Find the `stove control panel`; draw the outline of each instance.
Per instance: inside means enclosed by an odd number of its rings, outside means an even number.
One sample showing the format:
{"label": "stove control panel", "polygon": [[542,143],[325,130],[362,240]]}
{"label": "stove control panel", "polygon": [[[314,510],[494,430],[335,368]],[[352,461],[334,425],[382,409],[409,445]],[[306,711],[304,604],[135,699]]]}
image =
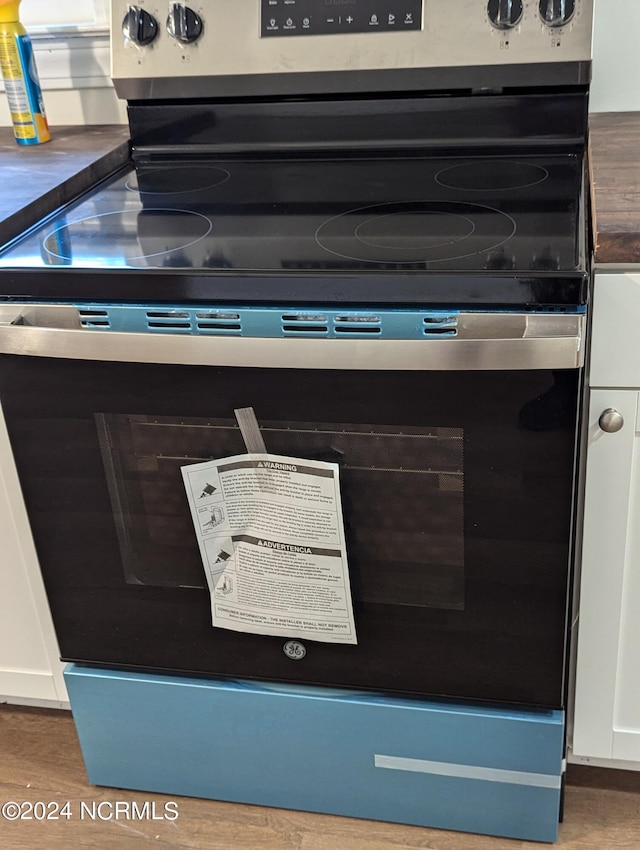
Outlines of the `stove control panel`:
{"label": "stove control panel", "polygon": [[[541,73],[543,66],[557,66],[560,73],[572,64],[590,63],[594,0],[232,0],[139,0],[135,3],[112,0],[112,76],[119,96],[126,99],[261,96],[366,91],[381,91],[514,86],[536,86],[536,73],[545,85],[588,83],[588,68],[581,67],[574,79],[566,76],[554,81],[553,72]],[[478,69],[494,69],[494,73],[479,75]]]}
{"label": "stove control panel", "polygon": [[268,37],[368,33],[395,32],[422,29],[423,0],[261,0],[261,37]]}

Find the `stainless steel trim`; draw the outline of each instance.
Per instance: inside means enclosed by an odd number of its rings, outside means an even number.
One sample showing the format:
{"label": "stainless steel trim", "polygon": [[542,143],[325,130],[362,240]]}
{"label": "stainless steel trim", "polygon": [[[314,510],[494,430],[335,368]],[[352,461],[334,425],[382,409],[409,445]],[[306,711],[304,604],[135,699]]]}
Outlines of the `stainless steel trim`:
{"label": "stainless steel trim", "polygon": [[[207,76],[146,77],[124,76],[113,80],[118,98],[129,100],[175,99],[201,97],[284,96],[303,93],[307,95],[320,94],[399,91],[435,91],[445,89],[500,88],[504,85],[505,69],[502,64],[461,67],[424,68],[397,68],[390,71],[362,70],[355,74],[351,71],[325,71]],[[533,87],[588,84],[591,78],[591,60],[584,59],[580,61],[525,63],[508,66],[510,85]]]}
{"label": "stainless steel trim", "polygon": [[376,768],[381,768],[430,774],[442,776],[533,787],[559,789],[561,785],[561,776],[529,772],[432,761],[420,759],[374,754],[374,764]]}
{"label": "stainless steel trim", "polygon": [[398,340],[226,337],[163,333],[127,333],[81,327],[77,311],[72,305],[0,305],[0,354],[86,360],[164,364],[306,369],[403,370],[521,370],[575,368],[583,365],[585,316],[570,314],[482,313],[460,313],[457,335],[451,338]]}

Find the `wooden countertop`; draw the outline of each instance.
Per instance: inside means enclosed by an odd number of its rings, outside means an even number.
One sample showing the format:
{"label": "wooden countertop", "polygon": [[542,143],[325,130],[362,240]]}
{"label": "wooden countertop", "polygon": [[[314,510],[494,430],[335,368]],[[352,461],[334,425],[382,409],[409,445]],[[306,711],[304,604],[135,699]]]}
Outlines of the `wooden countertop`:
{"label": "wooden countertop", "polygon": [[129,154],[129,129],[127,125],[52,127],[52,141],[39,145],[23,146],[16,143],[11,128],[0,127],[0,245],[27,229],[44,216],[73,199],[126,161]]}
{"label": "wooden countertop", "polygon": [[610,113],[594,114],[590,116],[590,153],[593,193],[592,202],[594,218],[595,244],[595,264],[621,263],[626,264],[640,263],[640,112],[628,113]]}

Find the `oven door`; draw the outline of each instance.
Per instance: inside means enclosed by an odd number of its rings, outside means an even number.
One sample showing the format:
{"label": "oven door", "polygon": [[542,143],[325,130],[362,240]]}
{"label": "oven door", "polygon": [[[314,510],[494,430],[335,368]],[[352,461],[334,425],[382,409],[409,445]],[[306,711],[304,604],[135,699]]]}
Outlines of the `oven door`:
{"label": "oven door", "polygon": [[[562,705],[570,561],[578,389],[581,375],[583,317],[555,315],[463,315],[456,338],[405,341],[213,338],[81,330],[74,307],[3,307],[0,319],[0,389],[4,412],[63,659],[109,665],[545,706]],[[225,630],[211,626],[210,598],[181,476],[182,465],[245,452],[234,409],[253,407],[270,453],[339,462],[349,565],[358,645],[307,643],[305,658],[293,661],[282,649],[290,635],[268,637]]]}

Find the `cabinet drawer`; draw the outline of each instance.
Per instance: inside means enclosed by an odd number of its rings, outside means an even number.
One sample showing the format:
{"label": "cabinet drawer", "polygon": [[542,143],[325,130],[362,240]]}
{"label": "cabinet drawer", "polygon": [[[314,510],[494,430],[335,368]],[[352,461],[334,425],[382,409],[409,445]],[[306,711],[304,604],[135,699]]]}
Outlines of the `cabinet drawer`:
{"label": "cabinet drawer", "polygon": [[640,387],[640,270],[636,273],[596,273],[594,293],[590,381],[591,387]]}

